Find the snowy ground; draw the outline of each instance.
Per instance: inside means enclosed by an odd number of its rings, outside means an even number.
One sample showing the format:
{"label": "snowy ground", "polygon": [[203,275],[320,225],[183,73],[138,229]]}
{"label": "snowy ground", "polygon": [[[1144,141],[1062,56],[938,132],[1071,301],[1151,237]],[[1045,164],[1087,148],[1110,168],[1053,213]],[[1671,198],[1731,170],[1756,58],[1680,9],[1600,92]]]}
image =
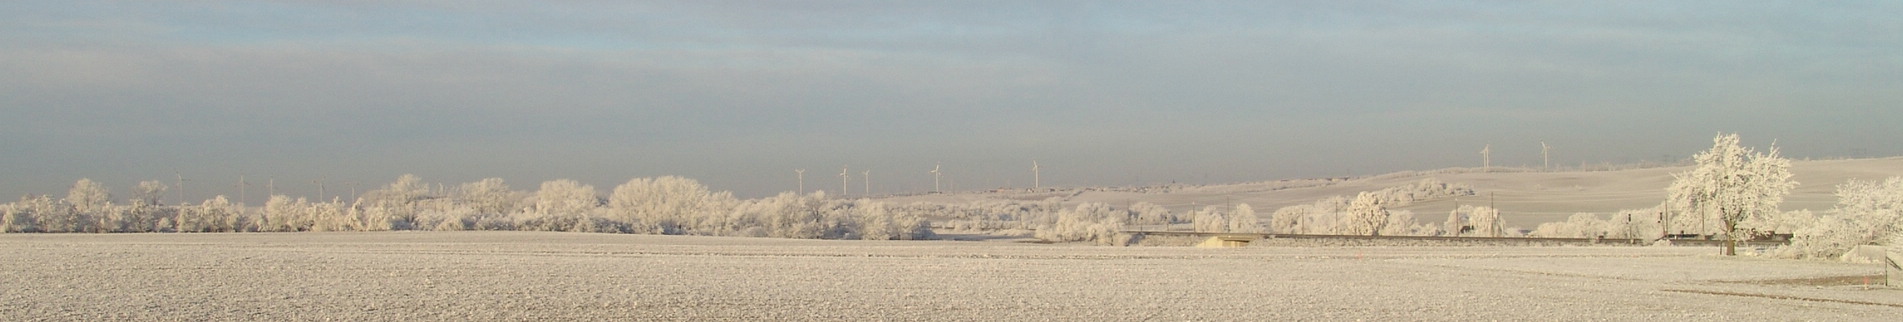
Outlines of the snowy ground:
{"label": "snowy ground", "polygon": [[[1413,211],[1421,223],[1440,223],[1456,205],[1491,205],[1500,209],[1509,227],[1533,228],[1542,223],[1563,221],[1575,213],[1596,213],[1602,216],[1624,209],[1636,209],[1657,206],[1666,198],[1665,188],[1673,181],[1672,173],[1690,170],[1687,166],[1606,171],[1576,171],[1530,172],[1523,170],[1484,172],[1473,169],[1458,171],[1426,171],[1411,175],[1381,175],[1336,182],[1318,186],[1286,189],[1268,189],[1280,183],[1268,182],[1197,186],[1172,191],[1144,193],[1105,191],[1088,191],[1079,193],[971,192],[880,198],[895,205],[916,202],[959,203],[981,200],[1042,200],[1055,197],[1070,205],[1083,202],[1098,202],[1121,206],[1136,202],[1156,203],[1180,212],[1207,205],[1250,204],[1264,218],[1280,207],[1309,203],[1332,196],[1352,197],[1357,193],[1410,184],[1429,177],[1442,182],[1471,185],[1478,195],[1459,199],[1429,200],[1398,208]],[[1779,208],[1786,210],[1807,209],[1822,212],[1836,204],[1835,188],[1850,179],[1881,180],[1893,176],[1903,176],[1903,157],[1873,159],[1792,161],[1793,180],[1801,183]],[[1062,182],[1046,173],[1045,182]]]}
{"label": "snowy ground", "polygon": [[1712,249],[1676,247],[1409,247],[1200,249],[1179,247],[1105,247],[994,242],[873,242],[516,232],[393,232],[385,233],[177,234],[0,234],[0,281],[0,315],[9,320],[320,320],[542,320],[546,319],[695,320],[1257,320],[1269,319],[1416,320],[1890,320],[1903,315],[1903,290],[1861,286],[1861,277],[1880,273],[1871,265],[1715,257]]}

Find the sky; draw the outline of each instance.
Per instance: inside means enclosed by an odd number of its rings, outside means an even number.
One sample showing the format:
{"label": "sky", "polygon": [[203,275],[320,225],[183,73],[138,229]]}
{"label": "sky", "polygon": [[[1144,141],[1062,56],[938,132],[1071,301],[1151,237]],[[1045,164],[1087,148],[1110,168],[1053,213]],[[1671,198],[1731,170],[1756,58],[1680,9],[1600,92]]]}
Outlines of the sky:
{"label": "sky", "polygon": [[604,194],[634,177],[690,177],[745,198],[799,189],[794,169],[805,169],[805,188],[838,193],[842,166],[850,172],[849,195],[863,195],[867,170],[874,195],[931,191],[933,166],[943,166],[945,188],[1030,187],[1034,160],[1046,187],[1237,182],[1480,166],[1482,147],[1491,145],[1495,165],[1541,165],[1540,142],[1551,145],[1553,164],[1622,164],[1682,159],[1708,147],[1718,132],[1736,132],[1752,147],[1776,145],[1790,158],[1903,156],[1903,126],[1903,3],[1891,1],[1423,1],[160,1],[14,0],[0,3],[0,195],[63,194],[79,178],[92,178],[124,198],[140,180],[184,181],[185,200],[237,194],[244,175],[249,203],[262,204],[264,190],[315,198],[321,180],[332,197],[352,188],[365,192],[407,173],[450,186],[496,176],[520,191],[563,177],[593,185]]}

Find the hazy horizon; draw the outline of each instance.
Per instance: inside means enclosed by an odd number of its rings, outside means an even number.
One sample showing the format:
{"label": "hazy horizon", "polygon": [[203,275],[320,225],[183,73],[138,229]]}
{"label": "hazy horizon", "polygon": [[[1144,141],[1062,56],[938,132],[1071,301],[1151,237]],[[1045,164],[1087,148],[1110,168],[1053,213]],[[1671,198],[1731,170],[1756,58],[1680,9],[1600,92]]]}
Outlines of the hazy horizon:
{"label": "hazy horizon", "polygon": [[937,163],[959,188],[1028,187],[1035,159],[1045,186],[1236,182],[1480,166],[1479,149],[1490,144],[1495,166],[1539,166],[1541,141],[1552,145],[1555,166],[1674,160],[1704,150],[1717,132],[1737,132],[1751,148],[1777,144],[1790,159],[1901,156],[1895,120],[1903,120],[1903,46],[1899,3],[1648,2],[1596,7],[1567,3],[1217,2],[825,2],[481,3],[422,1],[362,2],[31,1],[0,2],[0,123],[1,196],[63,193],[79,177],[101,181],[122,199],[138,181],[185,178],[190,200],[237,194],[238,175],[246,176],[253,205],[273,178],[281,194],[316,196],[314,180],[325,180],[331,194],[379,187],[408,172],[447,185],[500,176],[515,190],[532,190],[543,181],[569,178],[607,190],[632,178],[678,175],[748,198],[796,189],[794,169],[806,169],[806,188],[838,191],[840,167],[850,168],[852,196],[864,188],[860,172],[870,169],[874,193],[928,192]]}

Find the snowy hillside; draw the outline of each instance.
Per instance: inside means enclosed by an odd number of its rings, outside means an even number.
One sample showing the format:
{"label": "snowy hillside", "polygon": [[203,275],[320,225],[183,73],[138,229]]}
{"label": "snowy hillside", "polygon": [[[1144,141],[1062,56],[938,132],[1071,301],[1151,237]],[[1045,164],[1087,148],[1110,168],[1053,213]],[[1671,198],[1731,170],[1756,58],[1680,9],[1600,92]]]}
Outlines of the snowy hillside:
{"label": "snowy hillside", "polygon": [[[879,199],[889,203],[902,204],[914,202],[961,203],[979,200],[1039,200],[1057,198],[1067,205],[1094,202],[1120,206],[1140,202],[1155,203],[1179,212],[1210,205],[1249,204],[1255,208],[1270,210],[1336,196],[1353,197],[1357,192],[1378,190],[1410,184],[1429,178],[1447,183],[1469,185],[1476,192],[1474,196],[1420,201],[1396,210],[1413,210],[1424,224],[1438,220],[1456,205],[1496,205],[1504,219],[1512,225],[1530,228],[1542,223],[1563,221],[1574,213],[1604,213],[1656,206],[1666,198],[1665,188],[1671,183],[1673,173],[1689,170],[1689,165],[1625,170],[1543,172],[1496,168],[1492,173],[1476,168],[1462,168],[1400,173],[1352,178],[1307,179],[1200,186],[1146,187],[1075,187],[1031,191],[1011,190],[894,197]],[[1801,183],[1781,207],[1786,210],[1809,209],[1819,211],[1829,209],[1837,200],[1833,194],[1837,186],[1850,179],[1879,180],[1893,176],[1903,176],[1903,157],[1871,159],[1793,161],[1794,180]],[[1267,217],[1268,210],[1257,213]]]}

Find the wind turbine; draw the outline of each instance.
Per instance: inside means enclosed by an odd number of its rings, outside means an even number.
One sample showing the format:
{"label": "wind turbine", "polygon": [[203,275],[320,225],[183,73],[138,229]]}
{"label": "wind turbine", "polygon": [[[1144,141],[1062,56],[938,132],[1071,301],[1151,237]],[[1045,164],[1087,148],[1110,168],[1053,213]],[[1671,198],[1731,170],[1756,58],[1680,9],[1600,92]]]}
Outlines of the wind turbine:
{"label": "wind turbine", "polygon": [[940,169],[943,164],[936,164],[933,170],[929,171],[934,177],[934,192],[937,193],[942,192],[940,186],[940,177],[942,173]]}
{"label": "wind turbine", "polygon": [[1039,165],[1036,160],[1033,160],[1033,166],[1031,169],[1034,174],[1034,189],[1038,189],[1041,190],[1041,174]]}
{"label": "wind turbine", "polygon": [[842,179],[842,188],[840,191],[840,196],[843,198],[847,196],[847,188],[849,180],[849,172],[848,167],[842,166],[842,171],[839,175]]}
{"label": "wind turbine", "polygon": [[317,198],[320,202],[325,199],[324,197],[326,193],[322,178],[312,181],[318,186],[319,193],[319,197]]}
{"label": "wind turbine", "polygon": [[1483,172],[1490,172],[1490,144],[1486,144],[1480,152],[1483,157]]}
{"label": "wind turbine", "polygon": [[1543,168],[1550,170],[1550,146],[1546,143],[1541,141],[1542,148]]}
{"label": "wind turbine", "polygon": [[804,169],[795,169],[796,174],[798,178],[799,186],[798,184],[799,189],[797,194],[805,194],[804,189],[803,181],[803,177]]}
{"label": "wind turbine", "polygon": [[182,206],[185,202],[185,193],[183,187],[183,182],[186,181],[182,176],[183,175],[175,171],[175,175],[177,178],[178,196],[178,203]]}
{"label": "wind turbine", "polygon": [[245,180],[244,175],[240,174],[240,179],[238,185],[240,192],[240,196],[238,204],[242,205],[246,198],[245,187],[250,185]]}
{"label": "wind turbine", "polygon": [[870,196],[870,181],[869,177],[870,171],[869,169],[862,172],[862,178],[865,183],[865,192],[863,196]]}

